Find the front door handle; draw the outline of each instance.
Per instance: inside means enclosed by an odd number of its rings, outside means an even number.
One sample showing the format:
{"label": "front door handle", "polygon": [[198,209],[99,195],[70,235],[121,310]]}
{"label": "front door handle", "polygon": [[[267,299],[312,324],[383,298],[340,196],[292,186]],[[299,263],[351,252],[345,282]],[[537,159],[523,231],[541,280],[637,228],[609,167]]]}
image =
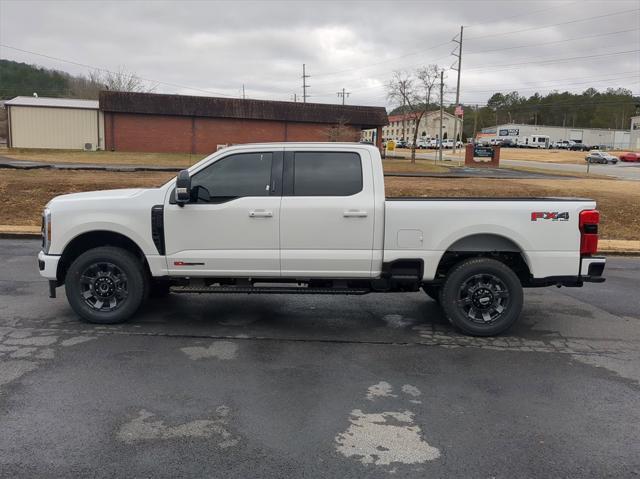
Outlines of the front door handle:
{"label": "front door handle", "polygon": [[367,217],[367,213],[366,211],[358,210],[345,210],[343,214],[344,217]]}
{"label": "front door handle", "polygon": [[262,210],[250,210],[249,213],[249,217],[254,218],[269,218],[273,217],[273,213],[272,211]]}

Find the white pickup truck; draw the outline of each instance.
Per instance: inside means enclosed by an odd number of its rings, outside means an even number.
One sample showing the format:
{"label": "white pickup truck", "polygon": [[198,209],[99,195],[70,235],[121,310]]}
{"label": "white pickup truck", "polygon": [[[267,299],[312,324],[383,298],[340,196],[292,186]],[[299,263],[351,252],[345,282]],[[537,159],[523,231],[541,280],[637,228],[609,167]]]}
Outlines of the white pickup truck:
{"label": "white pickup truck", "polygon": [[147,297],[178,293],[268,293],[361,294],[373,292],[411,292],[421,289],[440,304],[451,323],[469,335],[495,335],[509,328],[521,313],[524,287],[556,285],[581,286],[585,281],[601,282],[606,259],[596,256],[599,215],[592,200],[560,198],[386,198],[382,161],[376,147],[354,143],[272,143],[234,146],[216,152],[158,188],[109,190],[62,195],[51,200],[44,210],[42,225],[43,244],[38,259],[41,275],[49,280],[51,297],[55,297],[56,287],[64,285],[69,303],[82,319],[96,323],[116,323],[130,319]]}

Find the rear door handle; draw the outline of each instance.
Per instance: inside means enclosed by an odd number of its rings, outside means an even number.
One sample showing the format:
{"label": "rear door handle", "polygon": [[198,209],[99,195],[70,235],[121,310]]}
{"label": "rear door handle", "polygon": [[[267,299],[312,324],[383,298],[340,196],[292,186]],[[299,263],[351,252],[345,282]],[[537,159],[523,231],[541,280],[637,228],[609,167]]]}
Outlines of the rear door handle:
{"label": "rear door handle", "polygon": [[273,213],[272,211],[262,210],[252,210],[250,211],[249,212],[249,217],[254,218],[269,218],[273,217]]}
{"label": "rear door handle", "polygon": [[345,210],[343,214],[344,217],[367,217],[367,213],[366,211],[356,210]]}

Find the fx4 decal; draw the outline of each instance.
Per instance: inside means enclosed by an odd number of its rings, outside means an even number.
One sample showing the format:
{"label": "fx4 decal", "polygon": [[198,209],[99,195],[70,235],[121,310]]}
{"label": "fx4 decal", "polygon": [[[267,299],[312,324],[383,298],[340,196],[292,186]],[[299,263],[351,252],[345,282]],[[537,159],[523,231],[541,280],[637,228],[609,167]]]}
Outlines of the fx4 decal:
{"label": "fx4 decal", "polygon": [[569,212],[531,212],[531,221],[545,220],[560,221],[569,221]]}

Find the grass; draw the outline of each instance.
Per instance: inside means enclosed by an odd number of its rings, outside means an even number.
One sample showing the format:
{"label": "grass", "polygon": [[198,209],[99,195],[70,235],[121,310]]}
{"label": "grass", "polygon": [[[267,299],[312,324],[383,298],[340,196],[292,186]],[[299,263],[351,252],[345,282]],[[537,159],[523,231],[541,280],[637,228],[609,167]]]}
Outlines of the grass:
{"label": "grass", "polygon": [[97,151],[59,150],[37,149],[6,149],[0,151],[0,156],[21,160],[60,163],[96,163],[126,165],[143,165],[188,167],[208,155],[193,155],[186,153],[147,153],[125,152]]}
{"label": "grass", "polygon": [[[605,179],[528,179],[442,178],[412,178],[386,177],[386,195],[393,196],[491,196],[495,197],[572,196],[594,198],[602,215],[601,237],[606,239],[625,240],[640,240],[640,182]],[[38,226],[42,208],[53,197],[61,194],[102,189],[159,186],[175,175],[171,173],[149,172],[132,173],[42,170],[6,170],[0,170],[0,225]]]}

